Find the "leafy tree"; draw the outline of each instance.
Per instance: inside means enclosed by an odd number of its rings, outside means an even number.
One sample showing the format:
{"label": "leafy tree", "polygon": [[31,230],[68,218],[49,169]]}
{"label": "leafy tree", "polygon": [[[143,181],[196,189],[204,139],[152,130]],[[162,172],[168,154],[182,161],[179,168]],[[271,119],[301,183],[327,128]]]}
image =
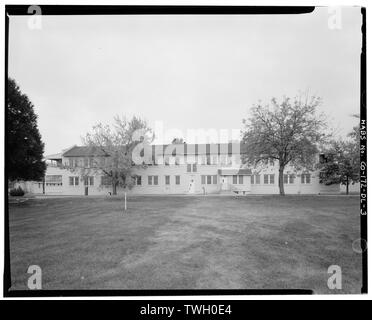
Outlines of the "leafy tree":
{"label": "leafy tree", "polygon": [[153,138],[151,129],[147,125],[146,121],[134,116],[130,121],[123,117],[116,116],[114,119],[114,124],[111,126],[100,123],[96,125],[92,128],[92,132],[86,134],[83,140],[83,145],[91,147],[96,155],[91,159],[93,163],[91,168],[80,168],[80,175],[85,178],[93,171],[103,173],[106,178],[112,186],[113,194],[116,195],[118,186],[127,187],[131,188],[133,184],[133,180],[131,176],[132,171],[135,166],[132,153],[137,144],[141,142],[145,139],[150,140]]}
{"label": "leafy tree", "polygon": [[37,116],[34,111],[34,107],[27,96],[22,93],[15,80],[8,78],[7,87],[7,108],[6,112],[7,120],[7,172],[9,181],[20,180],[41,180],[44,176],[46,168],[46,164],[43,160],[44,144],[41,138],[37,123]]}
{"label": "leafy tree", "polygon": [[248,165],[255,167],[264,164],[271,160],[279,162],[279,190],[281,195],[285,195],[284,186],[283,175],[285,167],[290,164],[296,168],[303,168],[312,169],[315,162],[315,156],[318,151],[318,145],[327,137],[323,132],[326,126],[325,117],[316,113],[317,108],[321,102],[319,97],[312,96],[311,98],[298,96],[292,100],[286,97],[279,103],[274,97],[269,104],[265,105],[259,103],[252,107],[250,118],[243,120],[245,126],[242,133],[243,146],[246,150],[242,154],[242,162]]}
{"label": "leafy tree", "polygon": [[324,153],[324,158],[318,166],[321,172],[320,175],[320,183],[324,183],[326,185],[341,184],[346,186],[346,194],[349,194],[349,186],[351,182],[353,184],[360,181],[360,137],[359,126],[354,126],[352,132],[348,133],[349,140],[341,141],[343,140],[335,140],[330,143],[330,145]]}
{"label": "leafy tree", "polygon": [[184,138],[175,138],[172,140],[172,144],[182,144],[187,143],[182,139]]}

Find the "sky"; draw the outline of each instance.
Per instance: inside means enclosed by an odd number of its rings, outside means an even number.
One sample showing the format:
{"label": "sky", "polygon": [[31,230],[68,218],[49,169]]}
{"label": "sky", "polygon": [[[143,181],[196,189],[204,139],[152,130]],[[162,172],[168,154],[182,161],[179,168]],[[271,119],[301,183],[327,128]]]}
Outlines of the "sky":
{"label": "sky", "polygon": [[361,14],[359,8],[343,7],[337,12],[329,12],[327,8],[317,8],[311,14],[291,15],[224,15],[92,16],[41,16],[41,29],[29,28],[29,16],[11,16],[9,27],[9,76],[15,79],[21,89],[31,99],[38,117],[38,124],[45,146],[45,155],[57,153],[74,145],[81,145],[81,138],[98,122],[110,125],[115,115],[130,117],[136,115],[146,119],[152,128],[158,128],[157,133],[164,138],[161,142],[168,143],[171,136],[177,134],[187,138],[187,130],[207,129],[238,131],[243,127],[241,119],[249,117],[249,108],[258,101],[267,102],[273,97],[280,99],[285,95],[291,97],[303,91],[323,98],[319,110],[327,115],[331,125],[336,128],[338,135],[345,136],[357,122],[351,115],[359,113],[360,99]]}

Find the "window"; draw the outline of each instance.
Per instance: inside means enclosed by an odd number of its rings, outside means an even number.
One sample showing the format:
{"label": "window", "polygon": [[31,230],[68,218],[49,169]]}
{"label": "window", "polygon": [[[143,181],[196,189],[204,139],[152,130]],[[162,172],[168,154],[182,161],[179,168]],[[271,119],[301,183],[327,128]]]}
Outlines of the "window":
{"label": "window", "polygon": [[275,175],[273,174],[264,174],[264,184],[274,184],[275,180]]}
{"label": "window", "polygon": [[70,186],[74,186],[74,177],[69,177],[69,184]]}
{"label": "window", "polygon": [[288,184],[289,176],[288,174],[284,174],[283,176],[284,184]]}
{"label": "window", "polygon": [[283,175],[284,183],[287,184],[293,184],[294,182],[295,175],[293,174],[285,174]]}
{"label": "window", "polygon": [[191,164],[187,164],[187,172],[191,172]]}
{"label": "window", "polygon": [[89,167],[93,168],[94,166],[94,160],[91,156],[91,158],[89,158]]}
{"label": "window", "polygon": [[180,176],[178,175],[176,175],[175,178],[176,185],[180,185]]}
{"label": "window", "polygon": [[158,185],[158,176],[148,176],[148,185]]}
{"label": "window", "polygon": [[270,174],[269,177],[270,175],[270,184],[274,184],[275,176],[274,174]]}
{"label": "window", "polygon": [[217,175],[202,175],[201,178],[201,184],[205,185],[206,184],[217,184]]}
{"label": "window", "polygon": [[243,184],[243,175],[239,175],[239,184]]}
{"label": "window", "polygon": [[217,175],[213,175],[213,184],[217,184]]}
{"label": "window", "polygon": [[84,158],[84,166],[85,168],[88,167],[88,161],[89,159],[88,158]]}
{"label": "window", "polygon": [[261,175],[257,174],[255,176],[255,182],[256,184],[260,184],[260,176]]}
{"label": "window", "polygon": [[170,184],[170,177],[171,176],[167,175],[165,177],[165,184],[168,185]]}
{"label": "window", "polygon": [[94,185],[94,177],[92,176],[86,176],[88,177],[84,177],[84,185],[87,186],[89,185],[92,186]]}
{"label": "window", "polygon": [[237,184],[237,175],[233,175],[233,184]]}
{"label": "window", "polygon": [[45,178],[45,182],[47,186],[62,186],[62,175],[46,175]]}
{"label": "window", "polygon": [[79,184],[79,177],[75,177],[75,186],[78,186]]}
{"label": "window", "polygon": [[73,167],[74,166],[74,162],[72,158],[69,158],[69,167]]}
{"label": "window", "polygon": [[197,172],[197,165],[195,162],[192,167],[192,171],[195,172]]}
{"label": "window", "polygon": [[141,185],[142,183],[142,181],[141,176],[136,176],[136,183],[137,185]]}
{"label": "window", "polygon": [[207,159],[207,165],[211,165],[211,158],[208,154]]}
{"label": "window", "polygon": [[301,183],[304,184],[310,184],[311,179],[310,178],[310,174],[301,174]]}
{"label": "window", "polygon": [[111,185],[111,181],[110,177],[106,176],[101,176],[101,185],[105,186],[109,186]]}

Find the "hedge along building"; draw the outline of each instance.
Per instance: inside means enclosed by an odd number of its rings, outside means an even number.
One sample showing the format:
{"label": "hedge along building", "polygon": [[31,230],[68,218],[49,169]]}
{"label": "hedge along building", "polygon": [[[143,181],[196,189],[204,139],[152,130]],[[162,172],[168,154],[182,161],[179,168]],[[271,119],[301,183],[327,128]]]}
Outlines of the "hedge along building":
{"label": "hedge along building", "polygon": [[[118,194],[125,192],[133,194],[240,194],[278,194],[278,165],[270,161],[265,165],[258,168],[247,168],[241,162],[241,152],[245,152],[240,143],[227,143],[223,144],[186,144],[154,145],[143,148],[137,156],[136,163],[142,165],[133,165],[129,179],[133,181],[131,188],[118,188]],[[38,193],[68,195],[109,195],[112,191],[111,181],[94,164],[104,160],[108,156],[98,148],[75,146],[59,154],[46,157],[48,165],[44,182],[35,183],[31,192]],[[319,183],[319,172],[315,171],[310,172],[304,169],[297,170],[289,166],[285,169],[284,176],[285,192],[289,194],[303,194],[340,193],[340,185],[325,186]],[[79,173],[81,169],[90,169],[91,174],[83,176]]]}

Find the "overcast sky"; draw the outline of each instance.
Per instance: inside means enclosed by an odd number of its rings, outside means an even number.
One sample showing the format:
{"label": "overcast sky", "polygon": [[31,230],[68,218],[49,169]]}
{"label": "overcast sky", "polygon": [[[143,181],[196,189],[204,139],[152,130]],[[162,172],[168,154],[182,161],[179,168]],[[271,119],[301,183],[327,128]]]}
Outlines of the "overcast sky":
{"label": "overcast sky", "polygon": [[186,129],[240,129],[250,107],[259,100],[267,101],[272,97],[292,96],[306,90],[323,98],[323,103],[320,109],[328,115],[334,126],[339,128],[340,135],[345,135],[356,122],[349,115],[359,113],[361,29],[360,8],[343,8],[341,12],[341,29],[330,29],[328,25],[331,15],[325,7],[305,15],[205,16],[42,16],[42,30],[28,28],[27,17],[10,17],[9,36],[9,75],[14,78],[33,103],[39,118],[39,126],[45,146],[45,154],[56,153],[75,144],[81,144],[81,137],[98,122],[110,123],[114,115],[141,115],[153,128],[156,121],[163,121],[164,130],[177,128],[186,134]]}

